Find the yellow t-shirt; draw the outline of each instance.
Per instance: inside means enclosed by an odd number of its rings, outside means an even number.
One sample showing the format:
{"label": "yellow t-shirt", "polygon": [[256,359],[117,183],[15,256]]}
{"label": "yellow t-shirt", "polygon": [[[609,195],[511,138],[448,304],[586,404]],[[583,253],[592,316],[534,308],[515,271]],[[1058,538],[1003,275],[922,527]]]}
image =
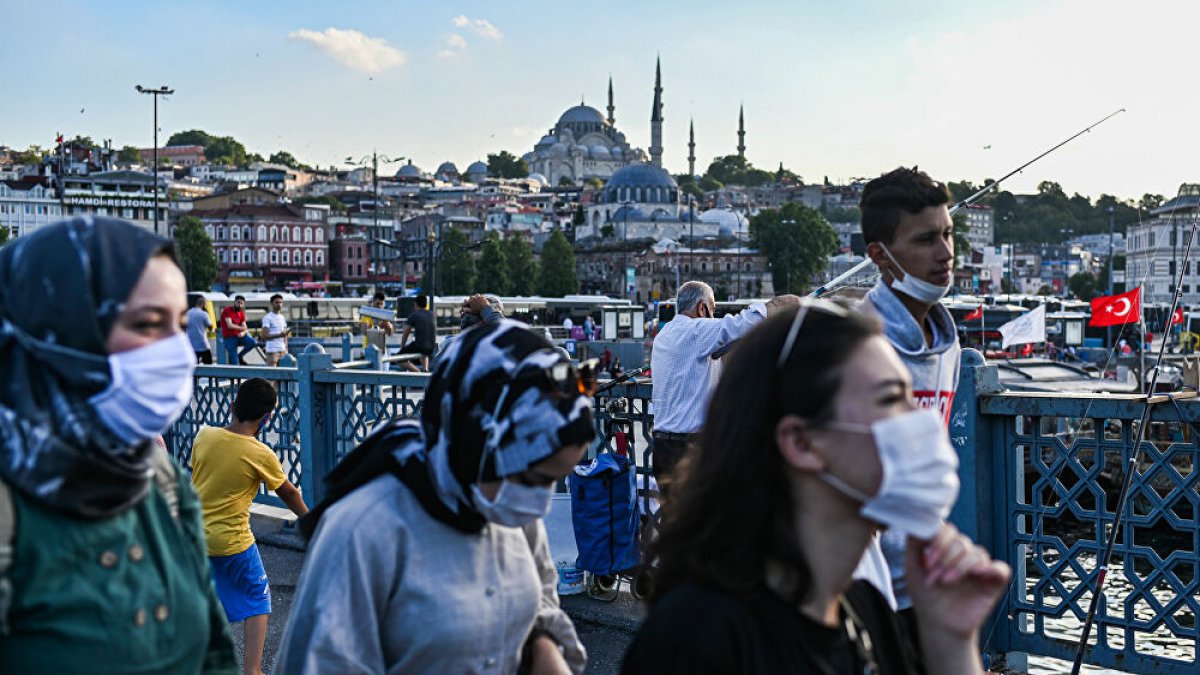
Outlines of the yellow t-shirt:
{"label": "yellow t-shirt", "polygon": [[250,526],[250,506],[262,482],[271,490],[279,488],[286,480],[280,461],[272,450],[255,438],[231,432],[225,429],[205,426],[197,435],[192,448],[192,481],[201,502],[207,547],[209,556],[227,556],[245,552],[255,541]]}

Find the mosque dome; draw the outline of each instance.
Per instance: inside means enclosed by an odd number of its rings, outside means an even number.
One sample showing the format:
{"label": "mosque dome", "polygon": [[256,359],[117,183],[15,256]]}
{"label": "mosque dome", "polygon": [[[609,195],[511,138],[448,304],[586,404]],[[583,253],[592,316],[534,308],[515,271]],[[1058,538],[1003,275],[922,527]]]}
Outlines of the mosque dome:
{"label": "mosque dome", "polygon": [[632,201],[640,203],[668,203],[677,204],[679,200],[679,188],[673,177],[665,170],[650,164],[640,163],[626,166],[613,173],[602,191],[602,201],[608,203],[617,203],[625,201]]}
{"label": "mosque dome", "polygon": [[549,151],[552,156],[563,157],[567,156],[568,152],[568,146],[564,143],[558,142],[550,147]]}
{"label": "mosque dome", "polygon": [[565,126],[577,123],[593,123],[604,124],[604,119],[601,113],[597,110],[589,106],[583,105],[579,105],[568,109],[560,117],[557,124],[560,126]]}
{"label": "mosque dome", "polygon": [[723,234],[731,234],[740,232],[748,226],[748,218],[744,215],[729,209],[721,208],[711,208],[697,215],[696,220],[703,223],[717,225],[719,230]]}
{"label": "mosque dome", "polygon": [[535,149],[543,149],[547,148],[551,146],[557,142],[557,137],[551,134],[546,134],[548,135],[543,136],[535,146]]}
{"label": "mosque dome", "polygon": [[609,222],[623,222],[627,220],[634,221],[643,221],[648,220],[646,213],[634,206],[622,206],[609,215]]}
{"label": "mosque dome", "polygon": [[548,185],[550,183],[545,176],[539,173],[531,173],[528,177],[529,180],[532,180],[537,182],[544,186]]}
{"label": "mosque dome", "polygon": [[592,146],[589,150],[589,153],[592,159],[599,160],[606,160],[610,158],[611,154],[608,148],[602,145],[597,144]]}
{"label": "mosque dome", "polygon": [[397,178],[420,178],[422,174],[421,169],[410,162],[402,167],[395,174]]}
{"label": "mosque dome", "polygon": [[440,174],[445,174],[447,175],[459,173],[457,166],[453,162],[447,161],[438,166],[437,173]]}
{"label": "mosque dome", "polygon": [[488,171],[488,165],[482,161],[477,161],[468,166],[467,172],[469,174],[486,174]]}

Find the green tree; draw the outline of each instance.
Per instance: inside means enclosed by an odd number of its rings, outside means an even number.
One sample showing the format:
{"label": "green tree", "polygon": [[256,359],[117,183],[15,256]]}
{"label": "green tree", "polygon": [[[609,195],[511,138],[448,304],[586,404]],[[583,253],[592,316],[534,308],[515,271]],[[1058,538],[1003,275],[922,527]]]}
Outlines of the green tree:
{"label": "green tree", "polygon": [[443,230],[436,263],[437,293],[444,295],[464,295],[470,292],[473,286],[475,271],[475,261],[469,250],[469,240],[466,234],[458,229],[451,227]]}
{"label": "green tree", "polygon": [[339,214],[345,214],[348,210],[347,206],[341,201],[332,195],[323,195],[321,196],[309,196],[296,199],[294,203],[298,205],[311,204],[325,204],[329,205],[332,213]]}
{"label": "green tree", "polygon": [[229,136],[216,137],[201,130],[194,129],[173,134],[167,141],[167,145],[200,145],[204,147],[206,160],[214,164],[229,164],[237,166],[246,166],[250,161],[245,148],[241,143]]}
{"label": "green tree", "polygon": [[955,267],[960,267],[965,263],[970,263],[972,256],[972,247],[967,236],[968,228],[965,214],[961,213],[957,213],[952,216],[953,228],[952,232],[955,254]]}
{"label": "green tree", "polygon": [[511,232],[506,236],[501,244],[507,269],[507,276],[510,283],[511,294],[519,296],[531,296],[536,293],[537,285],[538,269],[533,257],[532,248],[524,236],[517,232]]}
{"label": "green tree", "polygon": [[812,277],[824,269],[827,264],[827,257],[839,250],[836,233],[820,213],[798,202],[789,202],[779,209],[764,210],[750,219],[751,245],[767,255],[773,271],[773,279],[777,293],[797,292],[807,287]]}
{"label": "green tree", "polygon": [[529,174],[529,168],[525,160],[503,150],[498,153],[487,155],[488,176],[495,178],[526,178]]}
{"label": "green tree", "polygon": [[15,157],[15,161],[20,164],[29,166],[38,165],[47,154],[39,145],[31,145],[24,151],[18,152]]}
{"label": "green tree", "polygon": [[11,234],[9,228],[5,227],[0,227],[0,247],[7,243],[10,239]]}
{"label": "green tree", "polygon": [[569,187],[575,185],[575,181],[568,176],[564,175],[565,176],[561,176],[558,182],[558,186]]}
{"label": "green tree", "polygon": [[117,156],[118,163],[127,165],[130,164],[137,164],[142,162],[140,150],[134,146],[126,145],[119,150]]}
{"label": "green tree", "polygon": [[739,155],[728,155],[715,158],[706,171],[705,176],[726,185],[740,185],[752,187],[762,185],[773,181],[775,177],[773,173],[753,167],[745,158]]}
{"label": "green tree", "polygon": [[561,230],[555,230],[543,247],[538,285],[539,295],[547,297],[561,297],[578,292],[579,284],[575,256],[573,249]]}
{"label": "green tree", "polygon": [[681,191],[686,194],[689,194],[696,198],[703,198],[703,192],[698,183],[696,177],[684,173],[674,176]]}
{"label": "green tree", "polygon": [[267,162],[274,164],[280,164],[298,170],[309,170],[311,167],[298,161],[290,152],[281,150],[269,156]]}
{"label": "green tree", "polygon": [[474,286],[475,292],[482,293],[490,293],[503,296],[511,294],[511,282],[505,252],[498,232],[494,230],[488,232],[482,244],[476,267]]}
{"label": "green tree", "polygon": [[1099,295],[1099,289],[1096,278],[1090,272],[1080,272],[1071,276],[1068,280],[1068,287],[1070,291],[1078,300],[1089,301]]}
{"label": "green tree", "polygon": [[181,266],[185,275],[188,291],[209,291],[220,269],[212,246],[212,242],[199,218],[192,216],[184,216],[173,231]]}

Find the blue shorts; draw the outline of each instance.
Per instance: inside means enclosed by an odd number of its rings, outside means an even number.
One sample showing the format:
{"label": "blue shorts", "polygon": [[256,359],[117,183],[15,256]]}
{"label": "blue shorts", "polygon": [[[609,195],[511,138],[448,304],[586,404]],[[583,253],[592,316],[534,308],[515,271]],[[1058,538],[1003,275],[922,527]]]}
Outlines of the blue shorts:
{"label": "blue shorts", "polygon": [[247,550],[241,553],[228,556],[209,556],[217,594],[225,610],[228,621],[232,623],[242,621],[249,617],[271,613],[271,595],[267,576],[256,544],[252,544]]}

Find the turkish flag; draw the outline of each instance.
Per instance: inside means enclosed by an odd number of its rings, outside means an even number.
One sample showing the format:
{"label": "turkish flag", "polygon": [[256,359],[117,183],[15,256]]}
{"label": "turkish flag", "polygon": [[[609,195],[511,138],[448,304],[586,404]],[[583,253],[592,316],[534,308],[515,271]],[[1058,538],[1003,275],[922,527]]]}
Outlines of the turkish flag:
{"label": "turkish flag", "polygon": [[1173,325],[1180,324],[1184,324],[1184,316],[1182,308],[1177,308],[1175,312],[1172,317],[1171,324]]}
{"label": "turkish flag", "polygon": [[981,320],[983,317],[983,306],[981,305],[966,315],[963,320],[966,321]]}
{"label": "turkish flag", "polygon": [[1100,296],[1091,300],[1091,318],[1089,322],[1089,326],[1106,326],[1126,324],[1139,322],[1141,317],[1140,302],[1140,287],[1125,293],[1111,296]]}

